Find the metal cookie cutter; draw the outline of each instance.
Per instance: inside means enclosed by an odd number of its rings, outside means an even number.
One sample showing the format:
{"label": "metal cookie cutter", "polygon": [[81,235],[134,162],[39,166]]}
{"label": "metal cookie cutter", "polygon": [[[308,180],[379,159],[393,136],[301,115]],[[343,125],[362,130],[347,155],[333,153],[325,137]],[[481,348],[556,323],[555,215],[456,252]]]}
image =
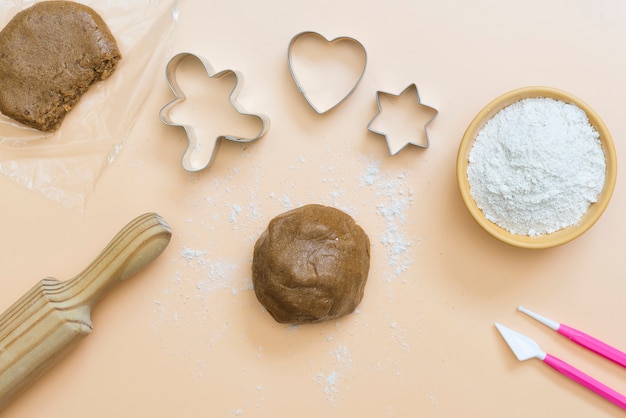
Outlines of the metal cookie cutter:
{"label": "metal cookie cutter", "polygon": [[[238,104],[237,98],[243,84],[243,76],[239,72],[232,70],[225,70],[216,73],[205,58],[188,52],[182,52],[171,58],[166,67],[166,80],[175,97],[160,110],[159,115],[160,119],[165,125],[183,127],[188,139],[188,144],[182,156],[182,167],[189,172],[196,172],[208,167],[214,159],[222,140],[228,140],[241,143],[252,142],[264,136],[269,129],[270,121],[265,115],[248,113]],[[208,77],[218,79],[234,73],[236,80],[235,85],[229,97],[230,104],[240,115],[257,117],[261,122],[261,127],[256,136],[251,138],[228,135],[220,135],[215,138],[215,143],[208,159],[194,157],[200,145],[194,126],[177,123],[170,118],[170,110],[187,99],[177,81],[176,72],[179,65],[184,59],[196,59],[203,65]]]}
{"label": "metal cookie cutter", "polygon": [[[350,96],[360,82],[364,74],[367,61],[367,56],[364,46],[358,41],[350,37],[338,37],[330,41],[317,32],[305,31],[294,36],[289,43],[288,52],[288,66],[293,79],[298,89],[310,106],[319,114],[323,114],[337,106]],[[342,77],[337,70],[342,68],[355,69],[354,74],[348,74]],[[298,58],[303,58],[305,62],[301,66],[297,65]]]}
{"label": "metal cookie cutter", "polygon": [[[391,156],[396,155],[409,144],[424,148],[428,148],[430,144],[427,128],[428,124],[434,120],[438,113],[436,109],[422,104],[419,95],[416,84],[414,83],[406,87],[398,96],[393,94],[380,91],[376,91],[376,97],[378,112],[368,124],[367,129],[372,132],[381,135],[385,137]],[[432,114],[427,120],[424,125],[424,132],[425,142],[418,142],[414,140],[409,140],[405,142],[400,146],[395,149],[390,138],[390,133],[386,130],[378,130],[372,127],[375,122],[384,124],[385,114],[380,98],[382,96],[386,96],[393,100],[399,100],[403,98],[408,98],[412,95],[415,95],[417,105],[420,112],[426,112]],[[394,118],[389,118],[390,126],[398,122],[390,120]]]}

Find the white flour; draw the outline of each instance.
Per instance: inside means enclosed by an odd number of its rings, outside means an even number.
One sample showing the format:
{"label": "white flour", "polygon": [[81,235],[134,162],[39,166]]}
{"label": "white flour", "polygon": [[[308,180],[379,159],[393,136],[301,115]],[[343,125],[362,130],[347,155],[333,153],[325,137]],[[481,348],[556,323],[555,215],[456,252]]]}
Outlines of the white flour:
{"label": "white flour", "polygon": [[512,233],[533,236],[548,234],[578,223],[591,204],[595,202],[604,185],[606,164],[598,133],[591,125],[584,111],[576,106],[562,101],[546,98],[531,98],[518,101],[498,112],[480,131],[470,152],[467,174],[473,199],[484,214],[486,218]]}
{"label": "white flour", "polygon": [[413,191],[409,186],[409,175],[404,171],[391,176],[381,173],[380,162],[373,161],[369,163],[362,178],[363,185],[373,189],[377,198],[376,211],[385,221],[385,226],[380,241],[387,251],[388,265],[392,267],[394,275],[385,274],[385,281],[391,282],[394,276],[399,276],[408,270],[413,261],[411,257],[411,246],[416,239],[407,236],[405,228],[413,201]]}

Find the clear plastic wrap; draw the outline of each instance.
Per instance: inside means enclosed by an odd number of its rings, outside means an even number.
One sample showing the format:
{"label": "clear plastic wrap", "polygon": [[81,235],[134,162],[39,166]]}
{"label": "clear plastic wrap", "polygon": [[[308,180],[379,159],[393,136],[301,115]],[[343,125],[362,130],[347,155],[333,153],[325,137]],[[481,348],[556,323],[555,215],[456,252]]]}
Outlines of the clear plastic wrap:
{"label": "clear plastic wrap", "polygon": [[[177,18],[177,0],[88,0],[80,2],[93,8],[103,17],[116,39],[123,56],[114,74],[106,80],[94,84],[67,115],[59,129],[52,133],[45,133],[25,127],[0,114],[0,173],[9,177],[22,185],[70,208],[83,210],[88,197],[93,191],[102,173],[122,150],[125,141],[130,133],[142,107],[152,89],[170,47]],[[36,1],[14,0],[0,0],[0,29],[19,11],[32,5]]]}

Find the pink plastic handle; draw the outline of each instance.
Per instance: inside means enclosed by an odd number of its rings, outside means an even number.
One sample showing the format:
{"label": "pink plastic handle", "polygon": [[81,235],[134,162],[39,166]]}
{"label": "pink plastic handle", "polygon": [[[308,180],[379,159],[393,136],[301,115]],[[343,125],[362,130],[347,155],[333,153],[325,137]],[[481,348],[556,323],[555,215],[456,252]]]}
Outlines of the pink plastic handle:
{"label": "pink plastic handle", "polygon": [[563,324],[561,324],[557,331],[578,344],[626,368],[626,353],[623,352],[589,335]]}
{"label": "pink plastic handle", "polygon": [[587,388],[625,410],[626,410],[626,397],[568,364],[557,358],[547,353],[543,361],[550,366],[562,374]]}

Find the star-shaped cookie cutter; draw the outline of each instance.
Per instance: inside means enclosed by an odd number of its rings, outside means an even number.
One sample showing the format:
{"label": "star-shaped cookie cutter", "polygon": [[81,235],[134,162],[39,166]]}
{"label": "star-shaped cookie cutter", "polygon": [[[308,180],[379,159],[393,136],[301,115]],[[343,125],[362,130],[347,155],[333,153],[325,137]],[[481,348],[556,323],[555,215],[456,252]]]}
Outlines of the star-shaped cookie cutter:
{"label": "star-shaped cookie cutter", "polygon": [[[164,106],[159,113],[160,120],[166,125],[184,128],[188,139],[188,144],[182,156],[182,165],[184,169],[190,172],[200,171],[210,166],[214,159],[222,140],[228,140],[241,143],[246,143],[254,141],[264,136],[269,129],[270,121],[268,117],[262,114],[247,113],[236,100],[243,85],[243,75],[237,71],[227,69],[216,73],[211,65],[204,57],[188,52],[182,52],[171,58],[166,67],[166,82],[176,97]],[[189,58],[198,60],[203,66],[209,78],[221,78],[230,74],[234,74],[236,81],[229,98],[230,104],[240,115],[256,117],[261,121],[261,127],[256,136],[251,138],[228,135],[217,135],[213,148],[207,161],[195,162],[193,158],[195,152],[198,148],[199,142],[195,128],[191,125],[177,123],[171,119],[170,112],[174,107],[186,100],[186,96],[180,87],[176,77],[176,70],[182,61]]]}
{"label": "star-shaped cookie cutter", "polygon": [[[429,148],[430,142],[427,127],[435,118],[438,114],[437,110],[429,106],[422,104],[421,101],[416,84],[412,83],[399,94],[397,95],[381,91],[376,91],[376,100],[378,109],[378,113],[371,119],[366,128],[371,132],[385,137],[390,154],[392,156],[396,155],[410,144],[423,148]],[[419,107],[432,113],[432,117],[427,120],[424,125],[424,131],[425,143],[421,143],[416,141],[407,141],[405,144],[394,151],[388,133],[384,131],[380,131],[372,128],[372,124],[383,114],[380,97],[383,96],[387,96],[396,99],[406,95],[411,95],[414,94],[417,100],[416,102]]]}

